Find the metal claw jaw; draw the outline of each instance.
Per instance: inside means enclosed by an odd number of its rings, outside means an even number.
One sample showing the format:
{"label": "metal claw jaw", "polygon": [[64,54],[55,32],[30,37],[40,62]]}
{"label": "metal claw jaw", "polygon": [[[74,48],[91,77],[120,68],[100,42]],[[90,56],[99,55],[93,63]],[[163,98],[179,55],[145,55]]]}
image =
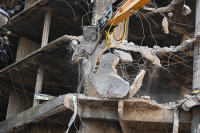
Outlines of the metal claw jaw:
{"label": "metal claw jaw", "polygon": [[89,55],[87,54],[91,55],[96,47],[100,39],[99,35],[98,37],[98,32],[96,27],[94,26],[85,26],[83,29],[83,38],[81,42],[78,46],[76,50],[75,49],[74,53],[72,57],[72,60],[76,60],[81,57],[85,55]]}

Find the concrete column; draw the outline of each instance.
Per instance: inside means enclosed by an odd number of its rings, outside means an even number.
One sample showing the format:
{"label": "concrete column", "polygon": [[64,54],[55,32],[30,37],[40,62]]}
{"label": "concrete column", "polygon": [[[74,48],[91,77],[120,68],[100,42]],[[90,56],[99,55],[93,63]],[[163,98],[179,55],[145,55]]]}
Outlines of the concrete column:
{"label": "concrete column", "polygon": [[[193,77],[193,90],[200,88],[200,44],[196,44],[194,47],[194,56]],[[200,107],[196,107],[194,108],[193,109],[193,119],[191,125],[192,126],[191,129],[191,133],[200,133]],[[196,0],[196,13],[195,30],[195,34],[196,36],[199,31],[200,33],[200,0]]]}
{"label": "concrete column", "polygon": [[193,119],[192,118],[191,129],[191,133],[200,133],[200,107],[198,106],[196,107],[194,107],[192,111]]}
{"label": "concrete column", "polygon": [[[49,32],[50,28],[51,16],[51,12],[49,11],[47,11],[45,15],[45,19],[44,24],[43,33],[41,47],[43,47],[47,45],[48,43]],[[39,65],[37,74],[36,83],[35,90],[35,94],[40,93],[41,93],[42,89],[42,85],[44,72],[44,67],[41,65]],[[38,105],[40,101],[35,99],[34,98],[33,105],[34,106]]]}
{"label": "concrete column", "polygon": [[[32,106],[33,98],[33,94],[27,92],[22,89],[24,88],[16,88],[16,90],[14,89],[13,88],[10,92],[8,105],[7,110],[6,120],[7,119],[14,116],[23,111],[28,109]],[[20,60],[29,54],[33,52],[39,48],[40,48],[40,44],[38,44],[34,42],[23,37],[20,37],[18,44],[17,54],[16,57],[16,61],[18,61]],[[28,104],[30,103],[30,105]],[[29,103],[28,102],[29,100]]]}
{"label": "concrete column", "polygon": [[[196,44],[194,47],[194,60],[193,64],[194,62],[193,66],[194,64],[193,69],[193,89],[198,88],[200,88],[200,44]],[[196,28],[195,31],[196,36],[199,31],[200,33],[200,0],[196,0],[196,17],[195,26]]]}

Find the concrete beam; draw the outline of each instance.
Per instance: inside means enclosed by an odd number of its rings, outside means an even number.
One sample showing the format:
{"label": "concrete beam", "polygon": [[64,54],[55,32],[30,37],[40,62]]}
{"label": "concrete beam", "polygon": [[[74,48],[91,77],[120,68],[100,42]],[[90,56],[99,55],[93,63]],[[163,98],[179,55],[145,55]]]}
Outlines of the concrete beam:
{"label": "concrete beam", "polygon": [[100,120],[104,119],[105,121],[105,119],[113,121],[118,121],[119,119],[119,117],[118,112],[116,107],[112,107],[98,106],[88,106],[86,105],[82,107],[81,116],[83,118],[89,119],[92,118],[90,119]]}
{"label": "concrete beam", "polygon": [[[79,101],[77,114],[81,117],[85,119],[91,120],[98,120],[111,121],[120,122],[121,126],[123,127],[123,131],[126,132],[127,128],[129,128],[129,124],[133,123],[144,122],[170,123],[172,124],[174,120],[173,115],[174,117],[174,110],[170,110],[159,107],[159,104],[152,102],[148,100],[136,99],[123,100],[117,99],[104,99],[96,97],[88,97],[82,94],[76,94],[78,101]],[[0,123],[0,132],[7,133],[11,133],[17,130],[19,131],[23,129],[24,125],[41,121],[43,119],[56,114],[63,113],[67,111],[71,112],[74,109],[73,104],[73,99],[72,94],[68,94],[56,98],[39,105],[33,107],[23,112]],[[190,124],[191,120],[191,116],[191,112],[180,111],[180,123]]]}
{"label": "concrete beam", "polygon": [[173,123],[173,112],[174,114],[173,110],[161,109],[142,109],[142,110],[135,108],[125,108],[124,115],[124,119],[122,120],[129,122],[140,122],[144,121],[149,122],[160,122]]}
{"label": "concrete beam", "polygon": [[15,131],[16,130],[23,128],[23,126],[30,123],[37,122],[49,116],[65,110],[69,109],[68,107],[64,106],[64,104],[65,96],[61,96],[54,99],[43,104],[38,105],[27,110],[23,112],[19,113],[19,114],[4,121],[0,123],[0,132],[3,133],[11,133]]}

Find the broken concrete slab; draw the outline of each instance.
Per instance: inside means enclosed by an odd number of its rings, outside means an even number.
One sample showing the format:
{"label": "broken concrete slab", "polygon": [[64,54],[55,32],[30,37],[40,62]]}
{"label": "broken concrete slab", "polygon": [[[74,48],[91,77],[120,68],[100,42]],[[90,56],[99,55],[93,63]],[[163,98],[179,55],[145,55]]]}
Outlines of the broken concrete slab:
{"label": "broken concrete slab", "polygon": [[140,88],[142,84],[143,79],[145,74],[145,70],[141,70],[140,72],[136,77],[134,81],[133,85],[130,86],[129,98],[131,98],[137,93]]}
{"label": "broken concrete slab", "polygon": [[185,111],[189,111],[191,107],[192,108],[194,106],[199,105],[199,103],[194,99],[188,99],[190,100],[186,100],[182,105],[182,107]]}
{"label": "broken concrete slab", "polygon": [[117,49],[129,51],[136,52],[140,52],[143,57],[153,62],[155,65],[160,67],[161,66],[159,58],[157,56],[161,57],[165,54],[170,53],[182,51],[189,48],[190,47],[195,44],[199,42],[200,38],[200,33],[197,33],[194,38],[183,41],[179,46],[162,47],[158,46],[153,46],[153,48],[152,48],[141,46],[136,45],[132,42],[123,42],[118,46],[115,48]]}
{"label": "broken concrete slab", "polygon": [[130,43],[122,43],[118,46],[116,48],[118,49],[130,51],[136,52],[140,52],[143,57],[153,62],[154,65],[155,63],[155,65],[160,67],[161,66],[160,61],[156,55],[156,52],[151,48],[140,46],[135,45],[133,42],[128,42]]}
{"label": "broken concrete slab", "polygon": [[124,52],[120,50],[116,50],[116,48],[113,53],[118,57],[120,58],[122,62],[129,62],[129,63],[133,62],[133,60],[132,56],[128,53]]}
{"label": "broken concrete slab", "polygon": [[89,80],[93,86],[100,95],[101,97],[110,98],[122,98],[127,95],[128,92],[130,88],[129,87],[129,83],[123,79],[118,75],[117,76],[117,71],[115,68],[115,67],[119,61],[119,58],[113,54],[112,53],[108,53],[104,55],[102,55],[102,56],[99,68],[95,74],[93,74],[89,75]]}
{"label": "broken concrete slab", "polygon": [[183,97],[185,97],[184,99],[179,101],[179,100],[175,102],[171,102],[167,104],[164,104],[164,107],[162,104],[161,106],[167,109],[176,109],[178,107],[182,108],[183,110],[188,111],[193,107],[197,105],[199,105],[199,104],[198,100],[197,100],[195,95],[191,95],[187,94]]}
{"label": "broken concrete slab", "polygon": [[160,67],[162,66],[160,63],[160,61],[156,55],[154,51],[147,47],[140,47],[140,52],[143,57],[151,61],[152,61],[153,64]]}
{"label": "broken concrete slab", "polygon": [[115,48],[118,49],[130,51],[136,52],[140,52],[140,46],[135,45],[133,42],[128,42],[130,43],[122,43],[118,46]]}
{"label": "broken concrete slab", "polygon": [[154,51],[155,49],[155,54],[159,56],[161,56],[165,54],[165,53],[176,52],[177,52],[176,47],[172,47],[172,45],[169,49],[169,47],[165,47],[161,48],[160,46],[153,46]]}

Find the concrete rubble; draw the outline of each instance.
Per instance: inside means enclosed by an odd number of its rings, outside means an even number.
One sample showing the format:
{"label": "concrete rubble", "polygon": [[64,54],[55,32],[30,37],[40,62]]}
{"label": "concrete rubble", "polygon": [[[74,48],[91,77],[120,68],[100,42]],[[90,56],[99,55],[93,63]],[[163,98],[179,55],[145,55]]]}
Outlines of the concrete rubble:
{"label": "concrete rubble", "polygon": [[170,109],[181,108],[186,111],[187,111],[191,110],[189,109],[197,105],[199,105],[199,101],[197,97],[198,97],[200,96],[186,94],[184,97],[185,97],[184,99],[179,101],[173,102],[171,102],[168,104],[161,105],[161,107],[163,107],[167,109]]}
{"label": "concrete rubble", "polygon": [[[198,33],[191,39],[189,39],[184,41],[178,46],[163,47],[157,46],[153,46],[153,48],[149,48],[149,47],[135,45],[133,42],[129,42],[125,40],[118,46],[115,49],[116,52],[116,49],[121,50],[136,52],[140,52],[143,57],[151,61],[157,66],[161,66],[160,62],[158,58],[158,57],[162,56],[167,53],[183,51],[183,50],[187,49],[196,43],[199,42],[200,38],[200,33]],[[113,42],[113,45],[115,45],[119,42]],[[122,52],[119,54],[121,54],[120,57],[123,57]],[[81,36],[80,39],[77,39],[78,42],[80,42]],[[75,43],[75,39],[73,43],[72,41],[71,44]],[[76,44],[75,45],[76,47]],[[129,57],[130,59],[130,56]]]}
{"label": "concrete rubble", "polygon": [[116,50],[116,48],[113,53],[119,58],[121,58],[119,59],[123,62],[129,62],[129,63],[133,62],[133,60],[131,54],[124,52],[120,50]]}
{"label": "concrete rubble", "polygon": [[134,42],[131,42],[127,43],[122,43],[118,46],[115,48],[123,50],[136,52],[140,52],[143,57],[151,61],[152,61],[153,64],[160,67],[161,66],[160,61],[156,55],[154,50],[151,48],[146,47],[142,46],[138,46],[133,43]]}
{"label": "concrete rubble", "polygon": [[128,51],[136,52],[140,52],[143,57],[151,61],[152,61],[153,64],[159,67],[161,67],[160,61],[158,57],[162,57],[165,54],[173,52],[177,52],[182,51],[189,48],[190,47],[194,44],[197,43],[200,37],[200,33],[196,33],[198,34],[193,38],[188,40],[183,41],[181,44],[182,45],[177,46],[163,47],[157,46],[153,46],[153,48],[149,48],[149,47],[135,45],[133,42],[123,42],[118,46],[115,48],[118,49]]}
{"label": "concrete rubble", "polygon": [[150,51],[152,50],[147,47],[141,47],[140,50],[141,55],[145,58],[151,61],[152,61],[153,64],[159,67],[163,66],[160,64],[160,60],[158,58],[155,54],[155,51]]}
{"label": "concrete rubble", "polygon": [[182,2],[184,0],[173,0],[169,5],[165,7],[157,8],[153,10],[152,11],[147,13],[148,16],[149,14],[149,16],[157,13],[170,12],[173,10],[174,10],[175,5],[176,5]]}
{"label": "concrete rubble", "polygon": [[[89,80],[92,84],[101,97],[112,98],[122,98],[125,96],[126,96],[130,89],[129,87],[129,83],[123,79],[118,75],[117,76],[117,71],[115,68],[115,67],[119,61],[119,58],[113,54],[112,53],[108,53],[103,55],[102,54],[101,62],[99,68],[95,74],[93,74],[89,75]],[[116,89],[117,88],[119,89]]]}
{"label": "concrete rubble", "polygon": [[[200,129],[199,121],[200,117],[200,107],[198,111],[198,116],[194,114],[196,106],[200,105],[200,94],[187,93],[182,100],[175,101],[183,96],[180,93],[188,91],[192,81],[192,59],[197,60],[196,65],[194,61],[193,68],[199,68],[200,49],[194,50],[194,59],[191,55],[177,56],[184,52],[195,44],[200,44],[200,26],[198,26],[198,13],[197,11],[196,24],[188,15],[186,20],[180,24],[180,13],[177,15],[178,10],[172,12],[177,4],[184,2],[182,13],[185,15],[192,13],[190,7],[185,5],[185,0],[175,0],[159,2],[157,6],[155,1],[147,0],[144,9],[140,4],[146,1],[128,1],[133,3],[131,9],[127,10],[129,15],[135,15],[139,17],[137,21],[128,18],[121,24],[122,18],[120,15],[129,16],[120,13],[127,3],[119,0],[108,8],[113,1],[109,0],[105,2],[100,0],[90,0],[91,5],[87,2],[82,6],[76,1],[71,5],[62,0],[70,8],[64,14],[53,12],[59,10],[63,3],[54,1],[50,3],[45,3],[40,0],[35,3],[35,6],[30,6],[28,12],[24,11],[12,19],[11,28],[15,25],[20,26],[19,21],[29,24],[24,28],[38,25],[29,22],[34,18],[27,18],[32,10],[41,9],[49,9],[47,10],[39,10],[43,15],[46,11],[44,24],[41,48],[36,51],[38,55],[29,53],[28,58],[22,58],[19,63],[14,61],[12,65],[2,70],[2,79],[7,80],[5,85],[1,87],[9,96],[8,104],[1,104],[6,107],[12,107],[10,111],[2,111],[5,118],[5,122],[0,122],[0,132],[24,132],[26,128],[32,132],[41,126],[41,131],[47,131],[48,133],[53,131],[65,133],[72,132],[105,132],[114,133],[121,132],[125,133],[130,132],[139,133],[146,132],[150,133],[155,132],[173,132],[171,133],[186,132],[185,128],[194,130],[194,128]],[[28,96],[35,88],[35,97],[39,94],[38,92],[49,92],[56,96],[52,100],[43,103],[39,101],[32,108],[32,104],[27,110],[22,110],[27,104],[23,103],[24,99],[21,95],[21,83],[22,89],[27,88]],[[57,30],[56,23],[63,19],[62,28],[66,20],[61,16],[71,17],[75,19],[67,23],[63,30],[73,35],[81,34],[83,30],[83,36],[76,37],[70,36],[66,36],[59,41],[56,45],[48,44],[48,38],[50,42],[59,35],[65,33],[59,30],[52,34],[48,34],[50,30]],[[23,36],[39,43],[40,38],[35,29],[34,36],[28,37],[25,31],[21,33],[20,27],[13,29],[17,37],[12,40],[16,41],[20,40],[18,44],[21,45],[27,41],[20,42]],[[21,107],[22,112],[17,112],[19,107],[16,107],[16,112],[12,117],[6,118],[8,113],[13,113],[12,109],[16,106],[16,95]],[[24,68],[22,76],[25,80],[23,85],[20,75],[13,72],[17,64],[19,64],[19,71]],[[16,94],[15,96],[5,88],[11,88],[12,81]],[[140,41],[141,38],[149,46],[136,45],[134,43]],[[29,71],[38,77],[28,76],[32,82],[28,83],[29,79],[25,74]],[[195,26],[195,36],[191,39],[186,40],[190,35]],[[166,68],[162,67],[161,63],[166,64],[168,56],[168,71],[165,72]],[[156,27],[162,26],[165,34],[161,34]],[[146,71],[151,73],[146,79],[143,86],[143,82]],[[157,13],[166,15],[162,17],[151,16]],[[158,45],[153,46],[152,36],[155,41],[158,40]],[[75,51],[72,57],[75,62],[70,60],[71,54],[71,50]],[[116,26],[116,38],[114,33],[109,35]],[[171,59],[171,55],[176,52],[181,52],[176,55]],[[57,19],[59,19],[55,22],[51,20],[51,16]],[[92,16],[92,26],[84,26],[89,24]],[[12,71],[14,80],[9,81],[7,77],[12,78]],[[34,100],[45,100],[41,98],[34,97]],[[159,42],[166,46],[171,47],[160,47]],[[128,26],[134,21],[135,27]],[[32,17],[40,13],[34,11]],[[129,38],[135,42],[129,42],[125,39]],[[198,3],[196,9],[200,6],[200,0],[197,0]],[[193,89],[198,89],[200,84],[197,87],[193,85]],[[170,36],[164,35],[169,33],[169,27],[170,25]],[[197,119],[197,125],[193,124],[195,119]],[[189,5],[194,8],[193,1]],[[25,20],[16,21],[20,17]],[[185,40],[180,44],[176,44],[181,40]],[[18,97],[17,91],[19,91],[21,97]],[[120,17],[120,21],[115,21],[118,17]],[[54,24],[51,29],[50,22]],[[127,31],[132,31],[130,36]],[[117,39],[122,34],[122,39]],[[80,22],[82,18],[82,26],[80,26]],[[43,75],[47,77],[43,81]],[[78,5],[82,10],[75,7]],[[108,14],[104,15],[109,8]],[[21,79],[16,81],[17,76]],[[122,64],[117,65],[120,60]],[[141,93],[138,92],[142,86]],[[168,102],[165,104],[158,104],[164,102]],[[156,26],[151,25],[152,21]],[[173,19],[173,24],[169,25]],[[118,74],[117,69],[121,69]],[[59,89],[53,91],[52,88]],[[57,96],[64,93],[66,95]],[[180,6],[176,9],[182,9]],[[29,103],[29,97],[26,97]],[[159,7],[163,5],[167,7]],[[149,26],[150,30],[146,28]],[[194,81],[196,77],[193,76]]]}
{"label": "concrete rubble", "polygon": [[162,20],[162,24],[165,34],[169,34],[169,28],[168,30],[169,24],[169,23],[166,16],[165,18],[164,16],[163,22]]}
{"label": "concrete rubble", "polygon": [[150,96],[141,96],[141,98],[133,98],[131,99],[139,100],[139,99],[143,100],[147,102],[148,100],[148,102],[156,104],[159,108],[161,108],[169,110],[177,110],[175,111],[182,109],[185,111],[189,111],[192,107],[199,105],[200,105],[199,100],[200,102],[200,96],[198,95],[192,95],[186,94],[184,99],[183,99],[179,101],[166,103],[164,104],[159,104],[155,101],[154,100],[150,100]]}
{"label": "concrete rubble", "polygon": [[183,5],[182,12],[183,15],[187,15],[191,13],[191,10],[189,6],[185,5]]}
{"label": "concrete rubble", "polygon": [[72,49],[75,51],[78,46],[78,42],[76,40],[72,40],[70,44],[71,44]]}
{"label": "concrete rubble", "polygon": [[129,98],[131,98],[137,93],[140,88],[142,84],[143,79],[145,74],[145,70],[141,70],[139,74],[136,77],[133,84],[129,87],[129,83],[123,79],[118,75],[117,76],[117,71],[115,68],[115,67],[119,61],[119,58],[115,55],[111,53],[107,53],[102,56],[101,61],[99,68],[95,74],[90,74],[89,76],[89,80],[92,84],[96,90],[101,96],[101,97],[110,98],[121,98],[125,97],[128,93],[129,91]]}
{"label": "concrete rubble", "polygon": [[136,77],[134,81],[133,85],[130,86],[130,89],[129,98],[131,98],[137,93],[140,88],[142,84],[143,79],[145,74],[145,70],[141,70],[140,72]]}
{"label": "concrete rubble", "polygon": [[150,100],[150,96],[141,96],[141,99],[148,100]]}
{"label": "concrete rubble", "polygon": [[[196,34],[198,35],[192,39],[187,40],[185,41],[180,45],[176,47],[175,46],[165,47],[161,48],[160,46],[155,46],[152,48],[142,46],[138,46],[133,43],[134,42],[129,42],[125,39],[120,45],[115,48],[113,52],[114,54],[110,53],[104,54],[101,59],[99,68],[98,68],[97,72],[93,74],[89,74],[89,72],[87,72],[89,75],[89,80],[95,89],[101,96],[101,97],[112,98],[122,98],[126,96],[129,93],[128,97],[131,98],[137,93],[141,86],[145,74],[145,70],[141,70],[139,74],[136,77],[133,84],[129,88],[129,83],[123,79],[118,75],[117,76],[117,71],[115,67],[119,61],[119,59],[123,62],[133,62],[132,56],[128,53],[123,51],[128,51],[137,52],[141,54],[141,56],[149,60],[155,65],[159,67],[161,67],[162,66],[158,57],[163,55],[167,53],[182,51],[182,50],[186,49],[192,45],[192,43],[196,43],[198,39],[200,34]],[[189,104],[196,105],[197,103],[192,100],[188,101],[187,99],[187,102],[183,102],[182,106],[184,110],[188,110],[190,108]],[[71,43],[73,50],[76,50],[78,46],[77,45],[77,41],[73,40]],[[173,108],[178,105],[174,103],[169,103],[168,106],[164,106],[167,108]],[[88,63],[84,57],[80,57],[83,61],[83,65],[87,65]],[[119,89],[114,89],[114,88],[118,88]],[[87,71],[89,70],[85,70],[85,72]]]}

